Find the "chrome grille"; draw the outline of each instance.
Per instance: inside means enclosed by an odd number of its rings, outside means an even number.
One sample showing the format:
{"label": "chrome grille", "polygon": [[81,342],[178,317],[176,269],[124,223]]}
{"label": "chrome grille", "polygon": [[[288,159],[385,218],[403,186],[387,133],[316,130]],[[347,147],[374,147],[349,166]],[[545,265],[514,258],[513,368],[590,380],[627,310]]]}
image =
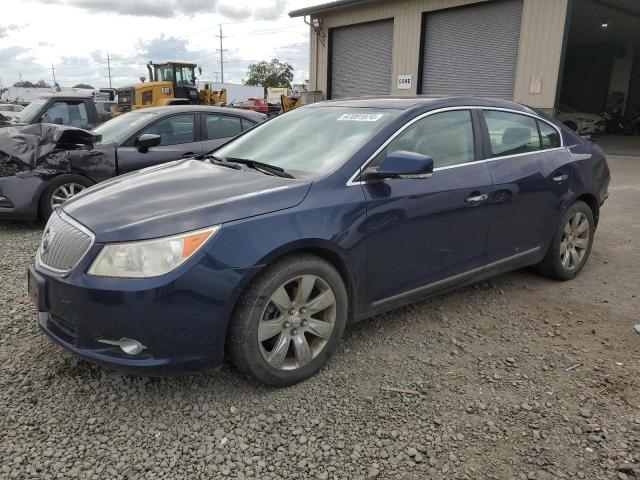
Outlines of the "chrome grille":
{"label": "chrome grille", "polygon": [[40,246],[38,251],[40,262],[45,267],[55,271],[66,272],[70,270],[77,265],[90,248],[93,242],[93,234],[62,212],[56,209],[51,216],[46,226]]}

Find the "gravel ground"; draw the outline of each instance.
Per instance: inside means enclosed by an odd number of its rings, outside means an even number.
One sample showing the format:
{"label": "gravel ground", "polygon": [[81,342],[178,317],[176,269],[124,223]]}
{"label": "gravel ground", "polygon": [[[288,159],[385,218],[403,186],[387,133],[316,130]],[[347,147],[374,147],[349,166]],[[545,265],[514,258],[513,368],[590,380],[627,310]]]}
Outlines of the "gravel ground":
{"label": "gravel ground", "polygon": [[[0,221],[0,423],[0,478],[161,479],[268,478],[523,479],[587,478],[592,479],[640,479],[640,336],[632,329],[640,314],[640,159],[611,159],[614,180],[589,264],[575,281],[563,283],[545,280],[525,269],[349,327],[342,345],[322,373],[293,388],[274,390],[255,385],[228,366],[218,373],[170,379],[137,378],[100,368],[76,359],[47,340],[35,327],[36,312],[27,297],[25,275],[41,233],[41,226]],[[564,369],[575,362],[584,365],[567,373]]]}

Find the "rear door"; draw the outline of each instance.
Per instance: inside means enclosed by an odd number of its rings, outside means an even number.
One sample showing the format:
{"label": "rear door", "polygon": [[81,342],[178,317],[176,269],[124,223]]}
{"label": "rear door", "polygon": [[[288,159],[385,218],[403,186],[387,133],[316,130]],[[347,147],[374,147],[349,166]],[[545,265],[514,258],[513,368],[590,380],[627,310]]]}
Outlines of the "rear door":
{"label": "rear door", "polygon": [[493,187],[487,162],[479,161],[482,157],[479,134],[474,137],[474,131],[480,130],[476,112],[462,109],[432,114],[416,121],[395,138],[376,158],[371,165],[375,166],[390,152],[397,150],[411,151],[431,156],[434,160],[434,173],[428,179],[390,179],[362,184],[367,203],[366,237],[368,248],[368,284],[371,305],[375,308],[447,286],[479,272],[485,263],[486,241],[489,225],[489,212],[488,201]]}
{"label": "rear door", "polygon": [[494,184],[491,200],[491,224],[487,247],[487,259],[489,263],[511,259],[515,260],[540,255],[546,250],[560,217],[563,200],[568,193],[571,177],[571,155],[561,145],[560,131],[550,124],[536,117],[514,112],[484,109],[481,113],[485,134],[486,154]]}
{"label": "rear door", "polygon": [[[202,143],[199,130],[199,115],[195,113],[179,113],[164,117],[139,131],[125,142],[117,150],[118,172],[121,174],[158,164],[167,162],[194,155],[203,153]],[[136,138],[144,134],[155,134],[161,136],[161,142],[159,146],[144,150],[138,149],[135,145]]]}

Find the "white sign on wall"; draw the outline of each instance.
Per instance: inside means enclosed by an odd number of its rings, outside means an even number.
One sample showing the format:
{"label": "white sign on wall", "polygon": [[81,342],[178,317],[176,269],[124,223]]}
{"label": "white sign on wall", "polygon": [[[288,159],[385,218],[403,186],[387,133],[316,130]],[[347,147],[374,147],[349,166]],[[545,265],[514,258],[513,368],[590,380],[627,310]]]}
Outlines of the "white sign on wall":
{"label": "white sign on wall", "polygon": [[542,79],[540,78],[531,78],[530,85],[530,94],[541,94],[542,84]]}
{"label": "white sign on wall", "polygon": [[397,80],[397,89],[402,90],[411,90],[412,88],[412,75],[398,75]]}

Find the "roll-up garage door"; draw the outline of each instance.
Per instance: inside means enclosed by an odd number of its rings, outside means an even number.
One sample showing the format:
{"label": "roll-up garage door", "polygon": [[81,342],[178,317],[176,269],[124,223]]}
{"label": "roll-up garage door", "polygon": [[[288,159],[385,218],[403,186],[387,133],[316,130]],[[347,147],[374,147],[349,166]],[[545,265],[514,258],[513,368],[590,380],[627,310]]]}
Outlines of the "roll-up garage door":
{"label": "roll-up garage door", "polygon": [[422,94],[432,96],[461,95],[473,95],[513,100],[523,4],[523,0],[500,0],[471,6],[426,13],[423,36]]}
{"label": "roll-up garage door", "polygon": [[330,98],[334,99],[367,95],[389,95],[391,86],[392,46],[393,37],[393,20],[387,20],[371,23],[359,24],[331,29]]}

